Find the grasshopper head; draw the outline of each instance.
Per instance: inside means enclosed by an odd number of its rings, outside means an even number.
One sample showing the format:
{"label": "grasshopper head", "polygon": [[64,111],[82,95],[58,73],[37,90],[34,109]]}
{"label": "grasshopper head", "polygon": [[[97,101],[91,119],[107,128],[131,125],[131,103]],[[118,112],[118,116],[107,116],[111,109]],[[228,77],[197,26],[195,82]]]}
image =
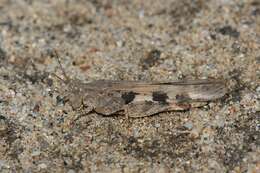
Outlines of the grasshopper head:
{"label": "grasshopper head", "polygon": [[55,74],[53,75],[56,77],[64,84],[65,84],[65,87],[62,88],[62,95],[64,95],[66,101],[67,100],[75,111],[75,109],[80,109],[82,106],[83,100],[81,88],[79,85],[80,85],[80,81],[78,80],[73,80],[68,77],[64,69],[61,64],[58,54],[56,50],[54,50],[54,53],[56,58],[58,62],[63,75],[64,79]]}
{"label": "grasshopper head", "polygon": [[62,84],[58,92],[62,95],[63,95],[65,101],[69,103],[72,107],[75,111],[76,110],[80,109],[83,105],[83,93],[80,81],[75,79],[73,80],[65,80],[55,74],[53,75],[58,78],[62,83]]}

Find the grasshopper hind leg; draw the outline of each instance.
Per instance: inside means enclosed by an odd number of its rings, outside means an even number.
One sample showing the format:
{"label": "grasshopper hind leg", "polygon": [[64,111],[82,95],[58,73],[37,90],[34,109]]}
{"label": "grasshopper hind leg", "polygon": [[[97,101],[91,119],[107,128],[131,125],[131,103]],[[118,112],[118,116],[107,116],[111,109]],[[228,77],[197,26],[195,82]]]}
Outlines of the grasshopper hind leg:
{"label": "grasshopper hind leg", "polygon": [[105,116],[108,116],[116,114],[122,110],[123,110],[124,103],[125,104],[123,99],[119,96],[122,96],[118,93],[105,93],[107,94],[100,95],[100,96],[97,100],[96,98],[95,109],[94,107],[95,112],[101,114]]}
{"label": "grasshopper hind leg", "polygon": [[[124,110],[125,110],[126,115],[129,117],[136,118],[149,116],[157,114],[163,112],[171,111],[173,108],[170,105],[166,104],[157,103],[146,101],[144,102],[137,102],[126,105]],[[176,108],[174,109],[175,111],[176,109]]]}
{"label": "grasshopper hind leg", "polygon": [[125,109],[125,112],[128,117],[137,118],[149,116],[157,114],[162,112],[177,111],[183,111],[188,110],[193,107],[200,107],[205,105],[206,104],[205,102],[201,102],[194,105],[193,103],[171,103],[167,104],[161,103],[157,103],[146,101],[144,102],[137,102],[126,105],[124,111]]}
{"label": "grasshopper hind leg", "polygon": [[144,102],[138,102],[129,104],[125,106],[125,112],[128,117],[137,118],[149,116],[162,112],[168,111],[168,105],[163,105],[151,102],[146,101]]}

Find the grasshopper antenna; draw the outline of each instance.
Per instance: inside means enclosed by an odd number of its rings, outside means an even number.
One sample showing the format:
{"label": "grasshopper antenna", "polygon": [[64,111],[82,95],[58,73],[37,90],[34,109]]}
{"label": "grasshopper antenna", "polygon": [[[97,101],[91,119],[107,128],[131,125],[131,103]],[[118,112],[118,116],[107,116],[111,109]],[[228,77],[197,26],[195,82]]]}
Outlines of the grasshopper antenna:
{"label": "grasshopper antenna", "polygon": [[66,83],[68,80],[69,82],[69,77],[67,76],[65,71],[61,64],[61,62],[57,51],[56,50],[55,48],[54,50],[55,58],[56,58],[58,62],[63,75],[64,76],[66,80],[63,79],[55,74],[56,77],[62,81]]}

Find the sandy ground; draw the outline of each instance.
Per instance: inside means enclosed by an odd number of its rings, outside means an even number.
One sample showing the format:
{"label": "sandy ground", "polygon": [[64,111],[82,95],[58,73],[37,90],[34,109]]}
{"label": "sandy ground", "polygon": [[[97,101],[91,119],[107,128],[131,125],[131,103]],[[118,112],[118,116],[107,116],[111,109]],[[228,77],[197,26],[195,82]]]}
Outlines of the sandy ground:
{"label": "sandy ground", "polygon": [[[260,112],[260,69],[260,1],[254,0],[182,0],[128,0],[54,0],[41,0],[36,1],[26,0],[0,0],[0,168],[0,172],[125,172],[260,172]],[[63,66],[70,77],[79,79],[83,82],[101,79],[126,80],[167,80],[213,78],[226,79],[229,92],[225,97],[204,107],[182,112],[168,112],[149,117],[136,119],[128,119],[124,116],[105,117],[94,113],[80,118],[72,123],[68,123],[77,114],[64,100],[60,91],[63,86],[56,78],[49,77],[51,73],[62,74],[57,61],[53,56],[53,48],[58,51]]]}

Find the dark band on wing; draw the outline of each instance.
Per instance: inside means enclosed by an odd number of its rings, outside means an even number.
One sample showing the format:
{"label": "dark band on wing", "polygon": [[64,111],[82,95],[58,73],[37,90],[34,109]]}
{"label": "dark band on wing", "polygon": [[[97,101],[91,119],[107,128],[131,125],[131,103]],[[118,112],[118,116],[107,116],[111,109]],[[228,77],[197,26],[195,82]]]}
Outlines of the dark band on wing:
{"label": "dark band on wing", "polygon": [[132,91],[128,92],[126,92],[122,94],[121,98],[125,101],[125,104],[127,104],[133,101],[134,100],[136,95],[137,95],[139,94]]}
{"label": "dark band on wing", "polygon": [[167,103],[167,99],[169,98],[166,93],[158,91],[156,91],[152,93],[152,100],[155,101],[162,103]]}

